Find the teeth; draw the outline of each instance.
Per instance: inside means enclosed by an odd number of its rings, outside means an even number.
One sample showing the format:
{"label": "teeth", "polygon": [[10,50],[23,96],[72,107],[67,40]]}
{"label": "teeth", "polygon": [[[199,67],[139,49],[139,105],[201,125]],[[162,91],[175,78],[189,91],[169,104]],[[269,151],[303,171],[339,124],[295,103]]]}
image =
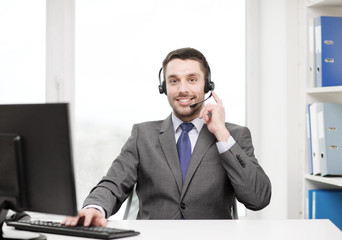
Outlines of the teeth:
{"label": "teeth", "polygon": [[190,100],[191,99],[182,99],[178,101],[182,102],[186,102]]}

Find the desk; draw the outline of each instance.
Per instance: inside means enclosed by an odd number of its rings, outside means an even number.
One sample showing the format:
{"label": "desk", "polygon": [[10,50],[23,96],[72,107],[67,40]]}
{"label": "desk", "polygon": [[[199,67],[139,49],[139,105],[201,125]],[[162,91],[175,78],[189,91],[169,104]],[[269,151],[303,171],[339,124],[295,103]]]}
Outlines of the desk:
{"label": "desk", "polygon": [[[342,232],[333,223],[328,220],[113,220],[109,222],[109,227],[132,229],[140,232],[140,235],[123,239],[136,240],[179,240],[184,239],[209,240],[207,239],[222,240],[232,239],[241,240],[273,240],[277,239],[306,240],[320,240],[324,239],[335,240],[342,240]],[[66,239],[66,236],[49,234],[44,234],[50,240]],[[69,237],[67,239],[81,239],[83,238]]]}

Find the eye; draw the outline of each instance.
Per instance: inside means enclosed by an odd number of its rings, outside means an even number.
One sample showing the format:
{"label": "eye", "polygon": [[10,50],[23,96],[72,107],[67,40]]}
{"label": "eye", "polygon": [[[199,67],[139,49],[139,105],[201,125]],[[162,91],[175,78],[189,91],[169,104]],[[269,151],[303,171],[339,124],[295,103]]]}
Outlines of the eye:
{"label": "eye", "polygon": [[169,79],[169,84],[174,85],[178,83],[178,80],[176,79]]}
{"label": "eye", "polygon": [[190,77],[189,82],[194,83],[198,80],[195,78],[191,78]]}

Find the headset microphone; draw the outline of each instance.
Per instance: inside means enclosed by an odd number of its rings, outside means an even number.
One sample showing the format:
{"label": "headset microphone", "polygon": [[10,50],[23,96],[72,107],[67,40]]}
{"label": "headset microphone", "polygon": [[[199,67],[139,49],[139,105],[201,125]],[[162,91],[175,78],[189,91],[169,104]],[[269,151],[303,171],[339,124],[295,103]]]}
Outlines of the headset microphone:
{"label": "headset microphone", "polygon": [[191,109],[195,108],[197,105],[202,103],[209,99],[212,95],[212,91],[209,96],[210,97],[208,97],[205,99],[201,101],[191,105],[190,106]]}

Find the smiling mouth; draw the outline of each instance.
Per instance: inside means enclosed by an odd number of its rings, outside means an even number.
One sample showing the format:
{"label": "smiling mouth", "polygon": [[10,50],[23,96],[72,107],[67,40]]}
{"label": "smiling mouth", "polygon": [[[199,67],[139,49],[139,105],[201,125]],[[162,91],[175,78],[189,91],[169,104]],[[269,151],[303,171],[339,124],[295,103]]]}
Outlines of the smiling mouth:
{"label": "smiling mouth", "polygon": [[191,97],[183,97],[175,99],[182,104],[187,104],[191,102],[193,98]]}

